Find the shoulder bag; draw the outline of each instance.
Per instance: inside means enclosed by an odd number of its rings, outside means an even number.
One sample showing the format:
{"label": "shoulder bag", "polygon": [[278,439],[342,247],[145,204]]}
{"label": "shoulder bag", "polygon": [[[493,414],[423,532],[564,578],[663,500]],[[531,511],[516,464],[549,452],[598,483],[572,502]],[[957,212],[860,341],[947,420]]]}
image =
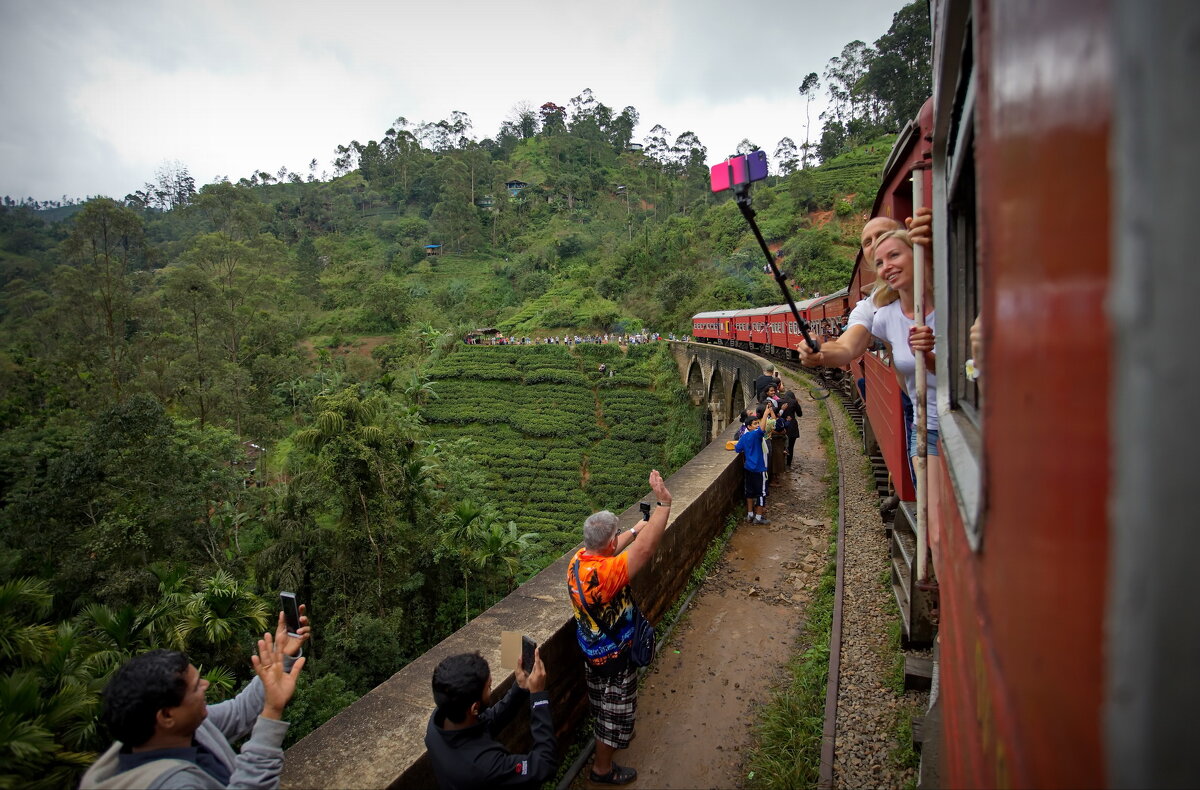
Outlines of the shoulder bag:
{"label": "shoulder bag", "polygon": [[[633,601],[633,612],[634,630],[629,652],[630,662],[636,667],[648,666],[654,657],[656,636],[654,628]],[[577,558],[572,568],[580,602],[588,614],[614,644],[620,647],[621,642],[588,605],[581,582],[579,572],[580,562]]]}

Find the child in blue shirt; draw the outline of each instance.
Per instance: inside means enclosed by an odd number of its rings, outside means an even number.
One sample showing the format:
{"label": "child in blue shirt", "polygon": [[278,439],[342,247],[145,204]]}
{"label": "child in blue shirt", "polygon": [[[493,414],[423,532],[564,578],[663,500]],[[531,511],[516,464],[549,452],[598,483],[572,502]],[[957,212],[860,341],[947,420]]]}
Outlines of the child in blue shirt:
{"label": "child in blue shirt", "polygon": [[734,448],[736,452],[743,454],[744,468],[744,494],[746,498],[747,510],[746,521],[758,524],[767,524],[771,522],[762,515],[767,493],[767,468],[764,433],[761,421],[757,415],[751,414],[743,419],[743,423],[747,428],[746,432],[739,438]]}

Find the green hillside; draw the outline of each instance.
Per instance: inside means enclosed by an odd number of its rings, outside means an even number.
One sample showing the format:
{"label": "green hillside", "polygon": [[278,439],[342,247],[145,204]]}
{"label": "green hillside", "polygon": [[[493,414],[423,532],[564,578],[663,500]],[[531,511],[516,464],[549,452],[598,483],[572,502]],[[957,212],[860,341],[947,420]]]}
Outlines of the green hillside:
{"label": "green hillside", "polygon": [[[520,531],[539,535],[541,555],[550,562],[581,540],[580,526],[588,514],[605,508],[621,513],[646,492],[648,471],[657,468],[667,475],[697,452],[703,441],[701,422],[677,379],[676,367],[665,346],[633,346],[624,354],[617,345],[580,345],[571,348],[563,345],[507,346],[459,346],[430,369],[431,383],[439,398],[421,409],[436,439],[470,439],[465,455],[479,466],[502,519],[515,521]],[[537,571],[538,565],[523,568],[523,575]]]}

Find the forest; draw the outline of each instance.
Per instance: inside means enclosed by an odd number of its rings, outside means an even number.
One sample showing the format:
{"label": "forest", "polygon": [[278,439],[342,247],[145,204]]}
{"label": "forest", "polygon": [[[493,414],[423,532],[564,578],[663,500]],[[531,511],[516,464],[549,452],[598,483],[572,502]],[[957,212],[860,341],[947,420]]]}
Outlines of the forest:
{"label": "forest", "polygon": [[[248,645],[274,616],[277,590],[289,588],[310,604],[318,629],[300,691],[288,711],[294,741],[406,664],[574,544],[580,519],[595,508],[625,509],[641,494],[648,469],[676,470],[702,445],[701,429],[664,349],[548,346],[481,348],[461,344],[466,331],[486,327],[529,337],[649,330],[685,335],[692,313],[780,301],[736,206],[707,189],[707,151],[695,134],[653,126],[639,144],[632,138],[642,119],[632,106],[616,111],[586,89],[562,106],[519,107],[494,135],[477,140],[468,115],[414,124],[400,117],[379,138],[337,146],[332,173],[262,172],[198,186],[182,164],[165,165],[144,188],[119,199],[5,202],[0,208],[0,767],[0,786],[68,786],[105,740],[95,721],[104,680],[127,657],[155,645],[185,649],[212,684],[210,702],[235,691],[249,676]],[[771,178],[754,193],[760,224],[801,296],[843,288],[891,140],[928,94],[928,28],[922,3],[912,3],[873,46],[852,41],[823,73],[831,101],[818,142],[778,142]],[[813,73],[799,85],[800,101],[821,86]],[[601,361],[617,375],[596,376]]]}

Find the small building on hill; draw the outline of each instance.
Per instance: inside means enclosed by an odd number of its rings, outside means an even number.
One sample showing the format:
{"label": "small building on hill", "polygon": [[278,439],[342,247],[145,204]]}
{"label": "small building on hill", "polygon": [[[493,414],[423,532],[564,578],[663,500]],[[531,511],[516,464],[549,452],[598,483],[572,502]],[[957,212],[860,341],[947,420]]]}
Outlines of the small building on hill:
{"label": "small building on hill", "polygon": [[442,251],[442,245],[438,244],[430,244],[425,246],[425,251],[427,256],[433,256],[440,255]]}
{"label": "small building on hill", "polygon": [[511,197],[518,197],[521,191],[528,187],[528,183],[518,180],[510,180],[505,183],[505,186],[510,193]]}

